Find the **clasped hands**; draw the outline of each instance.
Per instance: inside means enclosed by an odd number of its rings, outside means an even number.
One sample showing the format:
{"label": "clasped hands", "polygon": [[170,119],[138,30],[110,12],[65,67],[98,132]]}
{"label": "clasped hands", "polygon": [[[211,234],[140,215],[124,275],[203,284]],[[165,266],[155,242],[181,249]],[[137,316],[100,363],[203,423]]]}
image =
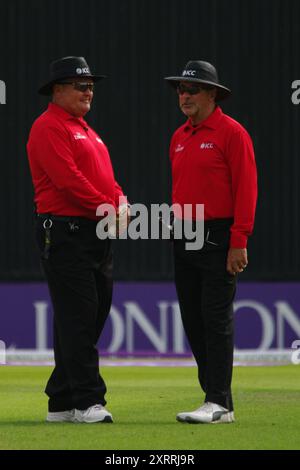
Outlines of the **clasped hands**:
{"label": "clasped hands", "polygon": [[118,238],[119,237],[125,232],[129,224],[130,220],[130,206],[127,204],[121,204],[117,209],[114,219],[110,224],[109,232],[111,236]]}

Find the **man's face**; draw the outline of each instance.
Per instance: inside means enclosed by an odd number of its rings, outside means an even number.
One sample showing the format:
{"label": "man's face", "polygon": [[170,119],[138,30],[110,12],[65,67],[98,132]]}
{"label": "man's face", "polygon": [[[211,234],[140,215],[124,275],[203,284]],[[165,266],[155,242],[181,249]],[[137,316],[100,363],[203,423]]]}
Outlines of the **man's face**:
{"label": "man's face", "polygon": [[214,103],[214,99],[215,91],[201,88],[201,84],[196,83],[192,82],[186,82],[182,81],[178,83],[177,91],[179,98],[179,104],[180,108],[185,115],[190,118],[195,119],[202,116]]}
{"label": "man's face", "polygon": [[76,78],[72,79],[66,79],[64,84],[57,84],[54,86],[53,101],[62,107],[68,112],[72,115],[76,117],[83,117],[90,110],[91,104],[93,97],[93,91],[83,86],[83,91],[77,88],[81,85],[86,84],[93,85],[93,81],[88,78]]}

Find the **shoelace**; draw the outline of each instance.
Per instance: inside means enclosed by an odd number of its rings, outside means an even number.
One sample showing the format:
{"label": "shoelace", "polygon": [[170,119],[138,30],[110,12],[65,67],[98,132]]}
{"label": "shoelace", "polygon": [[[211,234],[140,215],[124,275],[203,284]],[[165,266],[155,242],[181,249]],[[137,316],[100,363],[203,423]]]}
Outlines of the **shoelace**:
{"label": "shoelace", "polygon": [[91,408],[96,409],[102,410],[103,408],[103,406],[99,404],[97,404],[95,405]]}
{"label": "shoelace", "polygon": [[210,412],[212,412],[212,404],[209,402],[205,402],[204,405],[201,406],[198,410]]}

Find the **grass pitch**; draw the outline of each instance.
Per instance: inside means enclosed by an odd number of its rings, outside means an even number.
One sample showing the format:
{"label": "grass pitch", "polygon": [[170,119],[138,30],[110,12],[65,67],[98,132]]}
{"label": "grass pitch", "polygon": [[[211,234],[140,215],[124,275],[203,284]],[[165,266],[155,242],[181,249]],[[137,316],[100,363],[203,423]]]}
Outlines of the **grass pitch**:
{"label": "grass pitch", "polygon": [[47,397],[42,393],[51,368],[47,367],[20,367],[4,366],[0,368],[0,449],[56,449],[153,450],[251,449],[300,449],[300,367],[291,365],[271,367],[235,367],[234,372],[233,388],[236,421],[234,424],[212,425],[193,425],[175,422],[176,412],[196,409],[203,402],[203,396],[197,382],[195,368],[186,367],[102,367],[102,373],[108,386],[107,407],[113,414],[115,424],[98,424],[46,423]]}

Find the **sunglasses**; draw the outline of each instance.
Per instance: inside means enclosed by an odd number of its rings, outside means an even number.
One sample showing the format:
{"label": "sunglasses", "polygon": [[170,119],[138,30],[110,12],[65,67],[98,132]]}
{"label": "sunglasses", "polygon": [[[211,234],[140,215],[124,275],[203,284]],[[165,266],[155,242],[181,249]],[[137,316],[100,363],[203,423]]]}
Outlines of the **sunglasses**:
{"label": "sunglasses", "polygon": [[205,89],[201,86],[197,84],[189,85],[188,86],[184,84],[179,84],[177,87],[177,93],[180,95],[187,93],[191,95],[195,95],[201,92],[201,91]]}
{"label": "sunglasses", "polygon": [[81,92],[85,92],[88,90],[92,92],[94,91],[94,83],[75,82],[69,82],[63,81],[65,82],[60,82],[59,84],[65,85],[67,84],[72,85],[74,89]]}

